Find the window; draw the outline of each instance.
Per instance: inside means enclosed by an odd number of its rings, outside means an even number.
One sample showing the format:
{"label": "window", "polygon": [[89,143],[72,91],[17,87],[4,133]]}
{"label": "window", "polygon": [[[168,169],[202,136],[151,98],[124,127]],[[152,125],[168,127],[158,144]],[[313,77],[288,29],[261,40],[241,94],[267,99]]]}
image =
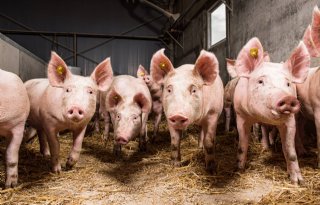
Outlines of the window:
{"label": "window", "polygon": [[210,11],[209,12],[209,34],[208,36],[209,48],[219,42],[225,39],[226,37],[226,9],[224,4],[221,4],[217,7],[213,7],[215,8]]}

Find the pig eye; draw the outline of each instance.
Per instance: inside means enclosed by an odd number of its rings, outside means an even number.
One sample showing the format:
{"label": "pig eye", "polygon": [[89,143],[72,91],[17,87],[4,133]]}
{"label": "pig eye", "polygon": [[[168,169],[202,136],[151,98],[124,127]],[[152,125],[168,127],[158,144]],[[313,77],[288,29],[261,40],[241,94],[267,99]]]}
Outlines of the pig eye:
{"label": "pig eye", "polygon": [[133,120],[137,120],[138,118],[138,116],[137,115],[133,115]]}
{"label": "pig eye", "polygon": [[290,83],[288,81],[287,83],[287,87],[290,87]]}
{"label": "pig eye", "polygon": [[191,94],[195,94],[197,91],[197,90],[196,86],[192,85],[190,90]]}
{"label": "pig eye", "polygon": [[258,82],[259,84],[263,85],[264,84],[263,80],[260,79]]}
{"label": "pig eye", "polygon": [[67,88],[66,91],[67,93],[71,92],[71,88]]}
{"label": "pig eye", "polygon": [[172,92],[172,86],[168,86],[167,88],[167,92],[170,93]]}
{"label": "pig eye", "polygon": [[93,90],[92,89],[88,89],[88,93],[91,94],[93,94]]}
{"label": "pig eye", "polygon": [[120,120],[121,119],[120,114],[117,114],[116,117],[117,120]]}

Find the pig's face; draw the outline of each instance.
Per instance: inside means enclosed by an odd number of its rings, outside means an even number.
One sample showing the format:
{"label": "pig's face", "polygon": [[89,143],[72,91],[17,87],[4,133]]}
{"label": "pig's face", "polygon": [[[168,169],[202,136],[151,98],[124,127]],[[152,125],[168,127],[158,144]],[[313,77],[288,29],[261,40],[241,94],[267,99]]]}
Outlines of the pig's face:
{"label": "pig's face", "polygon": [[111,83],[113,74],[109,58],[106,59],[96,67],[90,77],[85,77],[74,75],[68,70],[67,66],[63,60],[53,51],[48,67],[48,78],[51,86],[58,87],[63,89],[61,99],[56,99],[62,101],[62,114],[66,120],[73,124],[86,124],[92,117],[95,111],[96,107],[96,102],[98,91],[99,90],[103,91],[107,90]]}
{"label": "pig's face", "polygon": [[253,38],[243,47],[238,56],[235,68],[238,75],[242,78],[248,78],[248,83],[247,88],[243,88],[242,92],[246,93],[248,101],[248,109],[250,112],[255,114],[255,117],[265,122],[273,123],[285,121],[290,115],[298,112],[300,108],[300,104],[296,97],[295,83],[302,83],[306,78],[310,64],[310,56],[303,42],[296,48],[288,60],[284,63],[272,63],[264,59],[263,50],[261,43],[257,38]]}
{"label": "pig's face", "polygon": [[118,93],[112,86],[108,92],[106,102],[107,106],[110,110],[110,114],[112,122],[114,129],[115,137],[115,141],[119,144],[127,144],[131,140],[138,136],[141,130],[142,124],[142,114],[149,112],[151,107],[150,103],[147,98],[143,93],[139,92],[134,95],[132,100],[126,96],[122,96],[120,92]]}
{"label": "pig's face", "polygon": [[137,106],[120,105],[111,116],[113,119],[112,118],[114,129],[115,137],[115,141],[119,144],[126,144],[131,140],[138,136],[139,135],[142,124],[141,119],[141,109]]}
{"label": "pig's face", "polygon": [[151,75],[149,75],[146,69],[141,65],[139,65],[137,72],[137,77],[141,79],[145,82],[149,89],[151,88],[154,82],[152,79]]}
{"label": "pig's face", "polygon": [[202,88],[204,84],[201,78],[192,74],[193,65],[186,65],[181,67],[181,69],[175,71],[168,75],[168,76],[164,82],[163,98],[162,98],[164,110],[169,122],[177,129],[184,129],[190,124],[195,121],[200,117],[203,100],[202,95]]}
{"label": "pig's face", "polygon": [[67,81],[66,80],[62,89],[64,90],[62,97],[62,106],[64,118],[74,123],[78,123],[83,122],[87,123],[92,117],[95,111],[96,107],[96,97],[98,90],[96,83],[92,79],[87,77],[73,76],[73,78]]}
{"label": "pig's face", "polygon": [[163,85],[163,91],[162,100],[164,109],[169,125],[176,129],[186,129],[188,125],[200,119],[205,101],[203,94],[203,90],[204,86],[212,84],[219,72],[218,62],[214,54],[205,51],[201,51],[200,55],[194,65],[184,65],[176,69],[174,69],[169,59],[164,54],[164,50],[162,49],[155,53],[151,61],[151,75],[155,82]]}
{"label": "pig's face", "polygon": [[[260,118],[265,118],[264,121],[267,119],[271,119],[274,121],[279,121],[286,120],[289,114],[298,112],[300,107],[299,101],[296,98],[296,92],[294,83],[292,81],[291,73],[289,73],[287,69],[283,68],[284,64],[272,63],[265,62],[250,75],[248,86],[248,106],[251,111],[255,113],[259,113]],[[284,104],[289,103],[287,106]]]}

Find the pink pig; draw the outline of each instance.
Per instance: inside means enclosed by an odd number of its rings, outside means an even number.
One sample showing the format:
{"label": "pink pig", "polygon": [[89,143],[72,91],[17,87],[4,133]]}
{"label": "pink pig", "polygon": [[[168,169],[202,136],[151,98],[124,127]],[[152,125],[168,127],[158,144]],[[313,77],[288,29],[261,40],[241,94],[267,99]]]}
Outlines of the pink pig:
{"label": "pink pig", "polygon": [[142,79],[137,78],[127,75],[121,75],[114,78],[110,87],[106,92],[101,93],[101,98],[100,107],[105,119],[105,139],[107,139],[109,135],[109,130],[110,118],[113,125],[114,135],[114,153],[118,156],[120,153],[121,145],[125,145],[131,140],[138,136],[139,136],[139,147],[141,151],[146,151],[146,123],[151,110],[152,102],[151,96],[147,86]]}
{"label": "pink pig", "polygon": [[16,75],[10,72],[5,71],[0,68],[0,74],[1,78],[0,85],[0,95],[1,93],[0,102],[0,136],[8,137],[8,143],[6,151],[6,175],[5,188],[16,187],[18,180],[18,166],[19,150],[23,137],[25,123],[29,113],[30,107],[29,99],[25,88],[20,78]]}
{"label": "pink pig", "polygon": [[234,105],[237,116],[237,126],[239,135],[238,158],[238,167],[241,171],[245,168],[245,164],[247,160],[248,142],[250,131],[252,124],[258,122],[277,126],[281,138],[283,151],[287,164],[287,171],[293,183],[302,183],[303,180],[298,163],[294,140],[296,130],[296,126],[294,114],[298,112],[300,108],[300,104],[296,97],[296,92],[295,83],[302,83],[306,79],[310,63],[310,56],[305,45],[302,41],[285,63],[277,63],[265,62],[263,59],[263,48],[258,38],[252,38],[242,49],[238,55],[236,65],[236,70],[240,78],[235,90],[234,99]]}
{"label": "pink pig", "polygon": [[206,167],[209,172],[215,172],[215,141],[217,122],[223,108],[223,85],[219,75],[219,66],[218,61],[214,54],[203,50],[200,54],[194,65],[190,64],[186,64],[174,69],[172,62],[164,55],[164,48],[154,54],[151,61],[151,75],[153,80],[157,83],[163,85],[163,96],[162,96],[164,111],[166,116],[171,137],[171,147],[172,151],[171,156],[174,165],[181,166],[180,143],[180,139],[183,131],[190,125],[194,123],[200,125],[202,128],[199,140],[200,147],[203,142]]}
{"label": "pink pig", "polygon": [[[30,114],[28,118],[28,122],[32,127],[36,128],[39,138],[41,153],[45,155],[51,155],[52,172],[58,173],[61,171],[60,158],[59,154],[60,150],[59,142],[57,136],[59,132],[68,129],[73,133],[73,145],[66,164],[67,169],[73,167],[79,159],[82,143],[87,125],[95,112],[96,104],[96,97],[98,89],[102,91],[107,90],[112,80],[113,74],[109,57],[97,66],[90,77],[86,77],[74,75],[69,71],[65,62],[54,52],[52,52],[50,61],[48,65],[48,79],[36,79],[30,80],[25,83],[30,100],[31,107]],[[47,139],[49,144],[50,152],[46,143]]]}
{"label": "pink pig", "polygon": [[[319,67],[314,67],[316,68],[311,68],[307,77],[306,81],[302,84],[297,85],[297,89],[298,97],[302,105],[302,113],[304,117],[314,120],[315,122],[317,134],[318,163],[317,164],[318,168],[320,168],[320,97],[319,92],[320,80],[320,76]],[[312,24],[308,26],[304,34],[303,40],[305,43],[312,58],[313,57],[320,57],[320,33],[319,29],[320,25],[320,12],[317,6],[315,6],[313,11]],[[304,138],[300,135],[303,135],[303,130],[305,119],[300,120],[298,125],[299,133],[300,138]],[[301,116],[298,118],[301,119]]]}
{"label": "pink pig", "polygon": [[152,100],[152,110],[155,115],[154,126],[154,130],[153,135],[151,139],[151,141],[154,141],[157,135],[158,130],[162,115],[163,110],[161,98],[162,94],[162,90],[161,85],[158,84],[154,82],[152,78],[144,67],[140,65],[137,71],[137,76],[145,82],[148,87],[151,94]]}

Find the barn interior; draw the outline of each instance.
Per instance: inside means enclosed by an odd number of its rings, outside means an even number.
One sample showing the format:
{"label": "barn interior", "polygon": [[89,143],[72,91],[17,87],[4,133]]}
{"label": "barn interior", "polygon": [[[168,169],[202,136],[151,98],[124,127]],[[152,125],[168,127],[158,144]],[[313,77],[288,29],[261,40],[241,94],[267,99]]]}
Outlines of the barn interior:
{"label": "barn interior", "polygon": [[[15,73],[24,81],[35,78],[45,78],[47,74],[47,64],[50,59],[51,51],[56,51],[65,61],[75,74],[88,76],[103,59],[110,57],[114,75],[136,75],[138,67],[142,64],[149,72],[150,60],[155,52],[163,48],[175,67],[185,64],[194,64],[202,49],[215,53],[219,62],[220,77],[225,85],[230,79],[226,66],[226,58],[235,59],[246,42],[253,37],[258,37],[269,54],[272,61],[279,63],[286,60],[302,38],[306,27],[311,23],[313,7],[320,4],[320,0],[286,0],[282,1],[230,0],[95,0],[44,1],[38,0],[23,1],[13,0],[2,0],[0,11],[0,68]],[[277,204],[300,203],[317,204],[320,200],[320,173],[317,167],[316,137],[313,122],[308,123],[307,135],[310,139],[307,146],[308,154],[298,159],[305,184],[297,186],[291,184],[286,173],[286,165],[281,149],[281,143],[278,139],[273,148],[267,151],[262,151],[261,141],[251,140],[248,158],[248,166],[244,173],[235,170],[237,162],[237,135],[236,127],[227,134],[223,132],[224,115],[222,114],[217,133],[216,151],[218,164],[216,173],[212,175],[206,172],[203,151],[197,147],[199,132],[199,127],[193,125],[184,131],[181,148],[183,166],[175,167],[170,164],[170,137],[165,118],[162,119],[157,143],[148,143],[148,151],[140,153],[138,149],[138,144],[135,140],[122,148],[122,155],[119,159],[112,154],[112,138],[105,142],[101,137],[103,131],[88,133],[84,140],[79,163],[71,170],[64,169],[59,175],[50,172],[50,158],[40,155],[38,140],[22,144],[20,149],[19,166],[19,185],[12,189],[0,189],[0,204]],[[0,138],[0,187],[4,186],[6,142],[4,138]],[[62,162],[65,163],[73,138],[67,133],[60,136]],[[312,65],[317,66],[320,62],[320,58],[312,58]],[[154,126],[148,121],[149,134]]]}

